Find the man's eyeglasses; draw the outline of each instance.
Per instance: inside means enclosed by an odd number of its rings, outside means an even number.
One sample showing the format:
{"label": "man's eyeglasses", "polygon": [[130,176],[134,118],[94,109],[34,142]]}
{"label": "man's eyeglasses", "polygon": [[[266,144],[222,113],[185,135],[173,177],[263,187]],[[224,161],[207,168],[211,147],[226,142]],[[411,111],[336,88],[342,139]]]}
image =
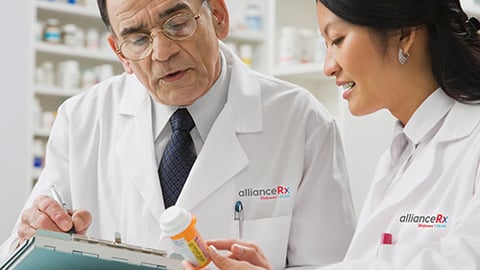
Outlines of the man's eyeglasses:
{"label": "man's eyeglasses", "polygon": [[[196,15],[189,13],[183,13],[175,15],[164,22],[162,29],[157,31],[163,32],[166,37],[172,40],[178,41],[187,39],[191,37],[196,33],[198,26],[197,21],[200,16],[200,11],[207,1],[202,1],[202,5]],[[146,57],[153,51],[153,39],[151,34],[143,33],[136,33],[130,35],[121,43],[116,52],[123,55],[126,59],[135,61],[144,59]]]}

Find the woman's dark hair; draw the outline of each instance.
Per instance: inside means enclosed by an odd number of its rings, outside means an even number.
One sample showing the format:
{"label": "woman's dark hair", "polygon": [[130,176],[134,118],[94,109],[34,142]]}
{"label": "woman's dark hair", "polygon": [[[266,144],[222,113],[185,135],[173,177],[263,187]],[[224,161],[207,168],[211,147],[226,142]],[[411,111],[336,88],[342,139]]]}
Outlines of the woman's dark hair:
{"label": "woman's dark hair", "polygon": [[433,74],[445,93],[456,100],[463,102],[480,101],[480,36],[478,32],[480,24],[476,18],[469,19],[461,7],[459,0],[317,0],[339,17],[353,24],[368,27],[385,38],[389,31],[418,26],[427,26],[429,38],[429,49],[431,54]]}

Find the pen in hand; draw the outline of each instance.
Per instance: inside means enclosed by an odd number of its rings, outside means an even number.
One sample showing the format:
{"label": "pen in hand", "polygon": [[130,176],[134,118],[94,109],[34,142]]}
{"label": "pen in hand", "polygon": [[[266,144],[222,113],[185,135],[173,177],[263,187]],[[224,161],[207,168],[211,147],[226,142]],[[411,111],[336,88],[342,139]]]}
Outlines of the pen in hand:
{"label": "pen in hand", "polygon": [[[68,206],[67,204],[56,190],[54,185],[52,185],[51,188],[51,192],[54,199],[60,204],[67,214],[68,214]],[[67,233],[71,234],[75,234],[76,232],[73,224],[72,222],[72,227]]]}

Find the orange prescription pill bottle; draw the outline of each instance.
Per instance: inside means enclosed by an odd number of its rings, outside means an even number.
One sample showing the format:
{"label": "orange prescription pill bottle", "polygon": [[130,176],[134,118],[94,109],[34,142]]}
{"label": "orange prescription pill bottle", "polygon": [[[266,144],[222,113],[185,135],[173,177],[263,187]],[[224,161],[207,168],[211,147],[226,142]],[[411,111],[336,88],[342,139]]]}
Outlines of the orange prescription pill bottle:
{"label": "orange prescription pill bottle", "polygon": [[210,260],[208,253],[208,248],[205,242],[200,235],[195,226],[196,222],[196,217],[183,208],[176,206],[170,206],[160,217],[160,226],[164,234],[172,239],[178,253],[180,253],[185,259],[198,268],[202,268],[209,264]]}

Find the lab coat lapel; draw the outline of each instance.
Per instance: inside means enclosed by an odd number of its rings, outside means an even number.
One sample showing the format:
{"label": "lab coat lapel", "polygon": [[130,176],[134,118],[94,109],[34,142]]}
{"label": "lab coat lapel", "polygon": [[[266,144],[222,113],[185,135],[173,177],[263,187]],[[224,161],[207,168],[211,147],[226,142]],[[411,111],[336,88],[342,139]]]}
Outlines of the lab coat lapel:
{"label": "lab coat lapel", "polygon": [[401,178],[396,184],[391,192],[386,195],[383,201],[379,204],[376,212],[380,213],[387,210],[387,209],[396,204],[407,198],[407,196],[420,186],[425,180],[430,178],[426,176],[428,176],[434,168],[435,156],[437,147],[432,147],[431,151],[423,151],[421,156],[414,157],[418,160],[421,160],[421,162],[412,162],[408,168],[406,169]]}
{"label": "lab coat lapel", "polygon": [[117,116],[121,122],[120,126],[121,130],[117,131],[119,138],[116,144],[116,152],[119,166],[116,169],[122,170],[118,177],[124,178],[119,183],[133,184],[141,195],[150,210],[154,216],[159,216],[162,212],[164,208],[162,194],[158,180],[157,167],[154,148],[152,125],[151,103],[150,98],[145,88],[138,82],[134,76],[131,77],[125,88],[127,89],[122,97]]}
{"label": "lab coat lapel", "polygon": [[248,159],[241,146],[233,129],[230,116],[228,112],[223,112],[216,121],[210,132],[208,137],[191,171],[187,181],[178,199],[177,204],[189,210],[202,201],[241,170],[248,164]]}
{"label": "lab coat lapel", "polygon": [[446,118],[442,126],[430,144],[429,149],[422,151],[420,155],[415,157],[415,161],[408,167],[400,180],[397,184],[395,191],[387,195],[384,202],[379,207],[378,211],[380,212],[386,209],[392,205],[396,204],[403,200],[417,188],[427,179],[432,178],[427,176],[434,170],[434,166],[439,164],[435,164],[436,161],[437,151],[439,149],[438,144],[447,143],[463,138],[471,134],[476,126],[478,125],[479,120],[474,118],[470,120],[458,121],[458,119],[466,119],[478,112],[478,107],[469,105],[462,104],[457,102],[452,108]]}
{"label": "lab coat lapel", "polygon": [[198,156],[185,185],[178,199],[177,204],[187,209],[191,209],[208,197],[221,186],[230,180],[249,164],[249,160],[237,136],[241,133],[259,132],[263,130],[262,117],[262,109],[260,93],[260,89],[257,80],[240,60],[221,44],[226,56],[227,62],[232,65],[232,70],[228,93],[228,99],[224,108],[217,118],[211,129],[202,149]]}
{"label": "lab coat lapel", "polygon": [[[391,221],[390,213],[396,213],[396,207],[400,207],[404,201],[408,200],[410,195],[423,184],[426,184],[427,175],[433,171],[437,165],[442,166],[436,163],[438,144],[446,144],[463,138],[470,135],[476,127],[480,124],[480,120],[470,116],[478,114],[478,106],[467,105],[457,102],[452,108],[447,117],[443,125],[431,142],[431,150],[427,151],[423,151],[423,156],[417,156],[415,160],[405,172],[395,191],[385,196],[384,200],[376,206],[374,198],[383,192],[385,187],[384,181],[380,180],[372,186],[371,191],[365,204],[366,208],[357,226],[357,231],[352,242],[357,243],[351,247],[348,253],[348,258],[354,258],[365,252],[362,248],[373,238],[377,242],[380,234]],[[388,174],[387,170],[382,170],[379,176]],[[464,119],[464,121],[458,121],[458,119]]]}

